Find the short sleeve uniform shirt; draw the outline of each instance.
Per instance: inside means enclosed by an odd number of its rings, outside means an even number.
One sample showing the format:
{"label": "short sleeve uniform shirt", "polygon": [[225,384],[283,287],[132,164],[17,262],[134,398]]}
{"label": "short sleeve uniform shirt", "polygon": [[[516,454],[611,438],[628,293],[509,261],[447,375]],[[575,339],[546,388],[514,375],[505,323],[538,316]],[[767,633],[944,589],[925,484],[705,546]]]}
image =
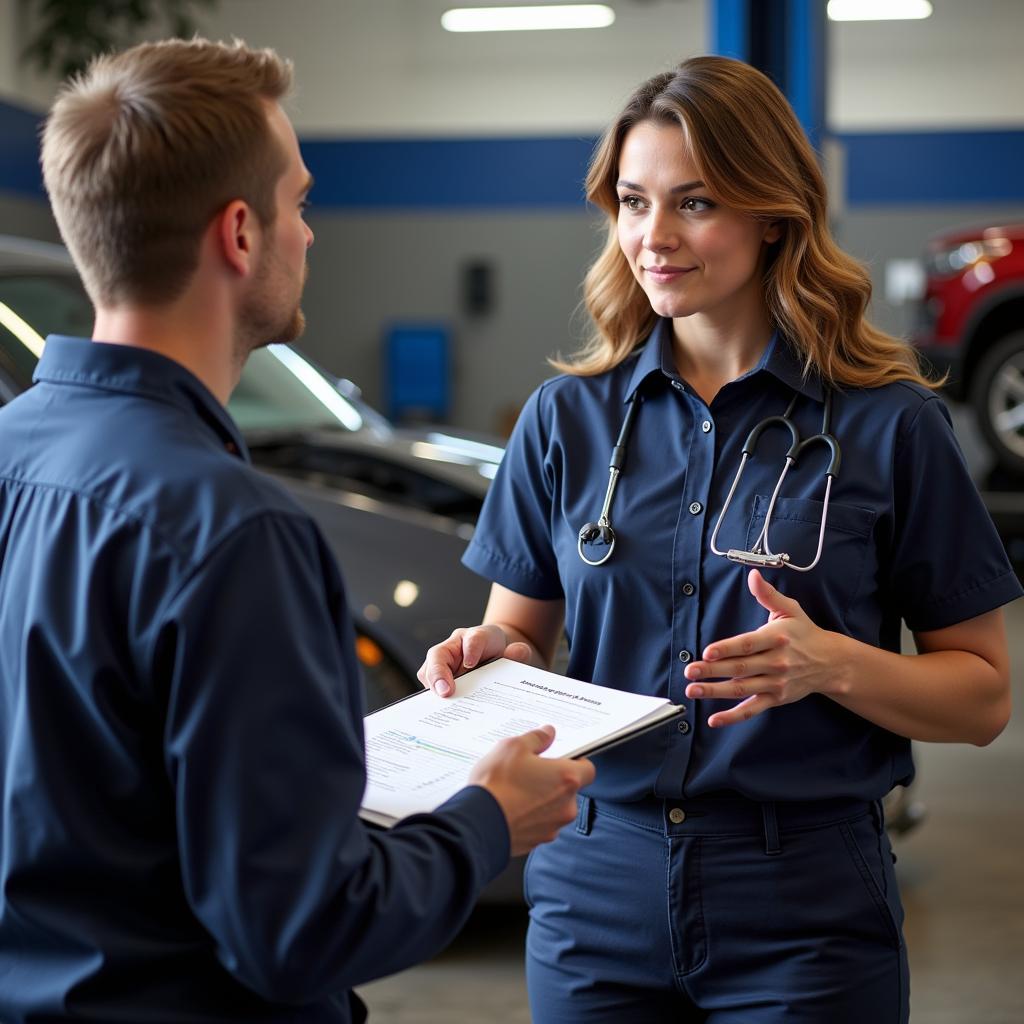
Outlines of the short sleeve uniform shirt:
{"label": "short sleeve uniform shirt", "polygon": [[[747,569],[710,553],[709,541],[753,426],[783,413],[796,394],[793,417],[803,438],[821,431],[824,389],[818,377],[803,378],[799,361],[786,341],[776,334],[756,368],[722,388],[709,407],[679,376],[673,364],[671,321],[662,319],[643,348],[608,373],[590,377],[560,376],[546,382],[528,399],[464,559],[468,567],[518,593],[538,599],[564,599],[571,676],[688,705],[684,719],[601,755],[591,796],[628,801],[653,793],[664,798],[730,792],[760,800],[878,798],[913,775],[910,743],[817,694],[724,729],[709,730],[705,719],[727,703],[686,700],[684,669],[709,643],[763,626],[768,616],[746,589]],[[1020,585],[965,465],[944,406],[932,392],[909,382],[833,392],[832,430],[841,447],[841,464],[832,488],[821,562],[812,571],[765,570],[768,580],[799,603],[817,625],[898,652],[902,621],[914,632],[940,629],[992,610],[1022,594]],[[772,516],[770,546],[803,566],[813,560],[818,542],[829,453],[819,445],[808,449],[788,475]],[[718,548],[752,548],[791,440],[777,429],[764,432],[719,533]],[[598,518],[606,493],[609,463],[629,398],[639,388],[643,394],[610,514],[617,540],[612,558],[599,568],[586,565],[576,553],[579,527]]]}

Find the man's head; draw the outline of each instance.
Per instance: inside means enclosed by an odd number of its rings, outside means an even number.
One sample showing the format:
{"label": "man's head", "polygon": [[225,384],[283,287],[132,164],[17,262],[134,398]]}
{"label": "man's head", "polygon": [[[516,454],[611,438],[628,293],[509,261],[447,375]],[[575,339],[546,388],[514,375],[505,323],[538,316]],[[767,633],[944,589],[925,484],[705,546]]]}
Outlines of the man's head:
{"label": "man's head", "polygon": [[[236,207],[276,242],[279,228],[293,236],[310,179],[301,161],[294,132],[278,104],[291,88],[292,66],[273,52],[197,39],[143,44],[120,54],[96,58],[85,73],[63,86],[44,129],[42,155],[44,178],[57,222],[94,303],[100,307],[162,306],[176,301],[187,289],[199,264],[202,241],[214,220]],[[251,286],[242,295],[239,327],[255,336],[248,346],[297,336],[302,327],[299,307],[308,235],[297,258],[271,244],[261,247]],[[278,217],[298,213],[282,225]]]}

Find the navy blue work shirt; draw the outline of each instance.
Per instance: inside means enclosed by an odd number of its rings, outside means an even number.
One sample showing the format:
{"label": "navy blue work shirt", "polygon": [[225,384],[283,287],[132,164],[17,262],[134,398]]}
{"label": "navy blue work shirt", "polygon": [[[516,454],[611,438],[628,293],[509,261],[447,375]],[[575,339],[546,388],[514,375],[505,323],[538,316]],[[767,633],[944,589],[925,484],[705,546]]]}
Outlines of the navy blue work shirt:
{"label": "navy blue work shirt", "polygon": [[346,1022],[363,1014],[348,988],[430,957],[457,933],[480,890],[508,861],[509,839],[504,816],[489,792],[466,788],[435,814],[408,819],[386,834],[370,831],[356,817],[364,788],[362,698],[342,580],[319,529],[280,487],[251,467],[242,437],[224,409],[195,377],[172,360],[140,349],[51,337],[36,372],[36,385],[0,413],[0,1021],[268,1022]]}
{"label": "navy blue work shirt", "polygon": [[[671,320],[661,320],[642,349],[609,372],[592,377],[560,376],[543,383],[525,405],[464,560],[469,569],[532,599],[565,599],[570,676],[687,705],[686,719],[599,755],[592,797],[628,801],[652,794],[668,799],[732,792],[755,800],[797,800],[842,797],[877,799],[914,774],[909,742],[817,694],[770,710],[742,723],[711,730],[705,720],[735,702],[686,699],[684,669],[710,643],[764,626],[768,614],[747,591],[747,569],[710,553],[709,541],[752,428],[766,417],[782,415],[796,392],[795,422],[804,438],[821,430],[824,390],[819,377],[804,378],[791,346],[776,335],[755,369],[723,387],[709,406],[679,377],[673,361]],[[923,386],[897,382],[880,388],[834,392],[832,424],[843,458],[831,494],[821,563],[807,574],[785,569],[763,571],[779,590],[798,601],[816,625],[898,652],[902,619],[912,631],[940,629],[984,613],[1018,597],[1022,590],[966,468],[942,402]],[[828,455],[816,446],[790,471],[772,517],[770,543],[802,566],[812,561],[817,548]],[[743,477],[719,536],[718,547],[752,549],[791,439],[778,429],[766,432]],[[602,512],[610,459],[630,396],[639,388],[643,395],[610,515],[618,542],[609,561],[597,568],[584,564],[576,552],[579,529]]]}

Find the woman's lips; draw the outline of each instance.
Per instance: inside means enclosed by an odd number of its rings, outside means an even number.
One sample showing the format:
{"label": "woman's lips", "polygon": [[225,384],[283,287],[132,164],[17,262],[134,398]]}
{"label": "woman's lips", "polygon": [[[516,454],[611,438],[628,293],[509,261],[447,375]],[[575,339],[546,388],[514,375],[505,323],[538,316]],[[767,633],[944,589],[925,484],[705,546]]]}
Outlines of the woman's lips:
{"label": "woman's lips", "polygon": [[683,267],[668,265],[660,266],[649,266],[644,268],[645,273],[654,280],[660,283],[666,283],[674,281],[696,268],[688,267]]}

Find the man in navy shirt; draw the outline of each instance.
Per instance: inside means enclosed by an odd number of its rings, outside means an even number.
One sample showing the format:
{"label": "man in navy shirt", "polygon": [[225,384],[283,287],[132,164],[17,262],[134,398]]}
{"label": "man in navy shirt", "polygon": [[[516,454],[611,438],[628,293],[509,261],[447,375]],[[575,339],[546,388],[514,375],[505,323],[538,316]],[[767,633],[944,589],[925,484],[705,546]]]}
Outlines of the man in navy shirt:
{"label": "man in navy shirt", "polygon": [[149,44],[98,62],[59,96],[45,129],[42,164],[54,212],[97,310],[94,340],[51,338],[37,370],[35,387],[0,412],[0,1013],[3,1022],[74,1020],[348,1022],[365,1014],[351,986],[403,968],[438,951],[459,930],[481,888],[503,868],[509,856],[549,839],[576,814],[575,791],[594,777],[590,763],[540,758],[552,735],[546,728],[506,742],[476,767],[471,784],[433,814],[410,818],[385,834],[368,831],[356,818],[364,786],[362,703],[342,580],[316,525],[275,485],[252,469],[243,440],[224,407],[249,352],[268,341],[297,338],[309,232],[302,215],[311,181],[280,100],[290,84],[290,67],[271,52],[199,41]]}

